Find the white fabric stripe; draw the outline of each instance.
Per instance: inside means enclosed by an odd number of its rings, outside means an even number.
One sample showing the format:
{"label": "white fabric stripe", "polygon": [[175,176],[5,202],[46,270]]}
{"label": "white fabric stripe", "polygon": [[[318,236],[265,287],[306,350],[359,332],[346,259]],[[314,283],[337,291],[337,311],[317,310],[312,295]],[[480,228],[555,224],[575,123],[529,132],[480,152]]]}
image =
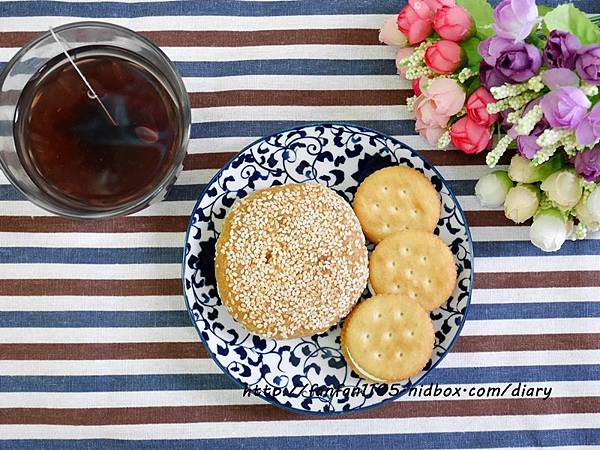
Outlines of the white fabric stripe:
{"label": "white fabric stripe", "polygon": [[121,248],[150,247],[157,248],[182,246],[185,233],[181,232],[151,232],[117,233],[40,233],[0,232],[0,241],[3,248],[14,247],[72,248]]}
{"label": "white fabric stripe", "polygon": [[[208,138],[201,138],[191,139],[188,149],[189,154],[209,153],[220,152],[229,152],[233,154],[238,152],[250,144],[258,140],[259,136],[251,137],[230,137]],[[395,135],[394,137],[409,146],[417,150],[431,150],[431,145],[427,143],[424,139],[417,135]]]}
{"label": "white fabric stripe", "polygon": [[[7,343],[107,343],[130,342],[198,342],[198,337],[194,327],[128,327],[78,328],[0,328],[0,342]],[[600,333],[600,320],[593,318],[553,318],[549,319],[467,320],[460,335],[469,336],[516,335],[580,333]]]}
{"label": "white fabric stripe", "polygon": [[17,31],[47,31],[49,25],[53,27],[78,21],[99,20],[124,26],[137,31],[158,31],[167,30],[194,31],[198,30],[231,31],[239,31],[317,29],[361,28],[374,29],[380,29],[387,15],[375,14],[365,15],[343,15],[343,21],[339,15],[279,16],[255,17],[207,16],[152,16],[132,18],[57,16],[2,17],[2,31],[6,32]]}
{"label": "white fabric stripe", "polygon": [[467,417],[436,417],[372,419],[334,420],[319,419],[307,421],[231,422],[207,422],[183,424],[115,425],[105,426],[20,425],[0,425],[0,439],[21,439],[24,435],[29,439],[115,439],[134,440],[179,439],[213,439],[225,437],[232,438],[323,435],[333,436],[338,435],[356,436],[370,434],[411,434],[449,432],[511,431],[534,430],[577,429],[596,428],[600,420],[600,414],[550,414],[522,416],[518,415]]}
{"label": "white fabric stripe", "polygon": [[170,374],[222,374],[221,369],[209,358],[193,358],[185,359],[138,359],[122,360],[118,359],[110,360],[41,360],[0,360],[0,375],[5,376],[98,376],[121,375]]}
{"label": "white fabric stripe", "polygon": [[333,121],[364,121],[371,120],[375,117],[379,120],[409,120],[414,118],[412,111],[405,105],[364,105],[342,106],[302,106],[298,105],[288,106],[273,105],[269,106],[243,106],[232,106],[197,108],[192,109],[192,119],[193,123],[239,121],[250,121],[258,119],[276,121],[276,120],[322,122]]}
{"label": "white fabric stripe", "polygon": [[[438,166],[437,168],[444,178],[448,180],[471,180],[476,179],[481,175],[486,173],[489,169],[484,166]],[[177,185],[198,184],[205,184],[209,182],[219,169],[196,169],[192,170],[183,170],[177,180]],[[502,170],[506,168],[505,166],[499,165],[497,170]],[[484,209],[481,206],[477,209]]]}
{"label": "white fabric stripe", "polygon": [[172,279],[181,277],[181,265],[176,263],[162,264],[72,264],[50,263],[28,263],[26,264],[0,264],[0,279],[31,279],[34,273],[36,278],[51,279],[92,279],[99,280],[156,279]]}
{"label": "white fabric stripe", "polygon": [[[103,408],[180,406],[221,406],[266,404],[263,400],[255,396],[248,396],[244,397],[241,389],[226,390],[163,391],[115,392],[45,392],[43,396],[35,392],[0,392],[0,408]],[[527,387],[552,387],[551,398],[578,397],[594,397],[600,395],[600,381],[553,381],[538,383],[526,383]],[[433,401],[456,400],[456,398],[413,396],[406,395],[395,401],[407,402],[418,401]],[[459,386],[467,388],[467,393],[457,400],[470,400],[477,397],[468,396],[471,387],[480,388],[496,387],[504,384],[495,383],[465,384]],[[460,385],[446,384],[440,384],[439,388],[455,387]],[[491,398],[490,402],[498,401]],[[507,395],[510,395],[510,387]]]}
{"label": "white fabric stripe", "polygon": [[600,293],[598,287],[550,287],[546,288],[526,288],[484,289],[473,289],[472,302],[476,304],[519,303],[534,303],[545,302],[543,303],[555,302],[600,301]]}
{"label": "white fabric stripe", "polygon": [[600,333],[600,321],[596,318],[545,318],[543,319],[525,319],[495,320],[476,320],[468,319],[465,323],[460,335],[469,336],[502,335],[517,335],[548,334],[581,333]]}
{"label": "white fabric stripe", "polygon": [[[484,166],[464,166],[457,165],[453,166],[438,166],[437,168],[444,177],[448,180],[474,180],[489,172],[488,168]],[[219,169],[195,169],[193,170],[185,170],[177,177],[176,185],[201,184],[205,184],[209,182]],[[9,184],[9,182],[3,174],[0,177],[0,184]],[[496,170],[505,170],[505,166],[499,165]]]}
{"label": "white fabric stripe", "polygon": [[[155,204],[131,216],[145,217],[154,216],[175,216],[188,215],[192,210],[196,201],[169,201]],[[27,201],[0,201],[0,211],[2,216],[51,216],[54,215],[38,207]],[[484,210],[490,208],[483,208],[475,196],[457,196],[463,210]],[[491,208],[499,210],[502,208]]]}
{"label": "white fabric stripe", "polygon": [[129,328],[121,327],[75,328],[0,328],[0,342],[7,343],[125,343],[148,342],[197,342],[200,346],[198,334],[193,326],[187,327],[139,327]]}
{"label": "white fabric stripe", "polygon": [[[406,90],[411,88],[411,83],[395,75],[274,75],[240,75],[216,77],[184,77],[183,81],[187,91],[193,93],[218,92],[236,90],[251,90],[255,91],[274,90],[305,90],[316,91],[339,90]],[[29,75],[16,75],[6,82],[5,86],[20,86],[29,79]]]}
{"label": "white fabric stripe", "polygon": [[[529,233],[530,227],[529,225],[520,226],[516,226],[477,227],[471,227],[472,236],[475,241],[529,241],[530,239]],[[595,232],[587,235],[586,239],[600,239],[600,232]],[[561,270],[568,270],[569,268],[561,266]],[[480,207],[480,209],[484,210],[487,208]],[[572,268],[574,271],[580,268]],[[597,263],[595,268],[599,268]],[[500,208],[491,208],[495,210]],[[548,259],[553,259],[554,257]]]}
{"label": "white fabric stripe", "polygon": [[235,90],[320,90],[376,90],[407,89],[411,88],[411,83],[395,75],[297,75],[239,75],[235,76],[211,77],[188,77],[182,78],[188,92],[215,92]]}
{"label": "white fabric stripe", "polygon": [[[231,47],[160,47],[172,61],[180,62],[191,61],[208,61],[215,62],[238,61],[293,59],[301,60],[306,59],[373,60],[394,59],[396,50],[392,47],[381,45],[331,45],[312,44],[308,45],[275,45]],[[14,48],[0,48],[0,61],[9,61],[18,50]]]}
{"label": "white fabric stripe", "polygon": [[[61,376],[116,375],[169,374],[218,374],[223,373],[211,358],[179,358],[177,359],[81,360],[0,360],[0,375],[5,376]],[[453,352],[449,353],[438,367],[449,368],[507,367],[528,366],[569,365],[577,365],[584,361],[588,364],[600,364],[600,350],[576,350],[572,351],[531,351],[463,353]]]}
{"label": "white fabric stripe", "polygon": [[[509,268],[510,272],[530,272],[563,271],[600,270],[599,258],[598,255],[569,255],[551,256],[546,255],[542,256],[496,257],[478,257],[475,263],[477,273],[496,272],[504,272]],[[481,240],[479,235],[476,239]],[[600,279],[600,271],[598,275]]]}
{"label": "white fabric stripe", "polygon": [[186,310],[183,297],[178,295],[170,296],[93,296],[83,295],[80,296],[0,296],[0,311],[181,311]]}

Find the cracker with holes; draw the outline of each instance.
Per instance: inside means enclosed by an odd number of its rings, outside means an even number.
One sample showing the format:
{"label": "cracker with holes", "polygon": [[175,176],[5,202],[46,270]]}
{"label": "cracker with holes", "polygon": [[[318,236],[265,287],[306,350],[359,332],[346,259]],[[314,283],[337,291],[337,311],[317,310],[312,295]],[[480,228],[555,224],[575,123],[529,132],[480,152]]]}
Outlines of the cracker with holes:
{"label": "cracker with holes", "polygon": [[281,339],[308,336],[325,331],[349,313],[366,287],[368,275],[368,253],[359,222],[350,205],[334,191],[317,184],[294,184],[274,187],[251,194],[234,205],[227,216],[216,246],[215,271],[219,296],[234,318],[254,334]]}
{"label": "cracker with holes", "polygon": [[417,303],[403,296],[385,294],[387,295],[377,295],[359,304],[346,319],[343,326],[341,348],[348,365],[361,377],[374,382],[383,383],[397,382],[418,374],[430,359],[433,349],[435,337],[433,324],[427,312]]}
{"label": "cracker with holes", "polygon": [[435,228],[440,216],[441,203],[439,194],[429,180],[420,172],[412,168],[397,166],[392,166],[378,170],[364,180],[358,187],[353,204],[354,210],[368,239],[376,244],[392,233],[406,229],[416,229],[432,232]]}
{"label": "cracker with holes", "polygon": [[453,255],[445,243],[437,236],[425,231],[417,230],[406,230],[392,234],[377,245],[370,258],[370,283],[373,290],[378,294],[398,294],[418,302],[425,310],[432,311],[445,303],[451,295],[456,284],[457,274]]}

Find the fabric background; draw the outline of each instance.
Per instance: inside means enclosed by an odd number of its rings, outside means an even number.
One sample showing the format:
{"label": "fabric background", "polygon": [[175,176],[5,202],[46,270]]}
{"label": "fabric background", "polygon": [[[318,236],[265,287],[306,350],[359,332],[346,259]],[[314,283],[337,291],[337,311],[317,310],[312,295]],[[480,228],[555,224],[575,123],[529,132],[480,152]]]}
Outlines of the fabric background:
{"label": "fabric background", "polygon": [[[395,75],[394,50],[377,43],[377,31],[387,14],[396,13],[405,2],[385,0],[277,1],[196,1],[89,2],[7,1],[0,3],[0,61],[6,62],[16,50],[49,26],[85,19],[107,20],[139,31],[161,46],[182,72],[193,106],[193,129],[184,171],[167,200],[133,216],[106,221],[78,222],[51,216],[26,201],[0,175],[0,449],[120,449],[245,448],[249,449],[360,448],[600,448],[600,236],[577,242],[567,242],[559,253],[545,255],[528,242],[528,226],[512,226],[499,210],[481,210],[472,192],[476,179],[486,171],[482,158],[434,150],[414,134],[411,112],[403,105],[409,86]],[[443,172],[466,211],[475,242],[475,288],[467,322],[456,347],[427,380],[446,386],[503,386],[507,383],[552,387],[551,398],[406,398],[367,412],[332,419],[297,415],[279,410],[254,397],[247,398],[209,359],[187,315],[181,293],[180,264],[187,218],[203,185],[234,153],[260,136],[299,124],[333,120],[360,123],[397,137],[417,149]],[[600,13],[599,1],[585,0],[575,4],[590,13]]]}

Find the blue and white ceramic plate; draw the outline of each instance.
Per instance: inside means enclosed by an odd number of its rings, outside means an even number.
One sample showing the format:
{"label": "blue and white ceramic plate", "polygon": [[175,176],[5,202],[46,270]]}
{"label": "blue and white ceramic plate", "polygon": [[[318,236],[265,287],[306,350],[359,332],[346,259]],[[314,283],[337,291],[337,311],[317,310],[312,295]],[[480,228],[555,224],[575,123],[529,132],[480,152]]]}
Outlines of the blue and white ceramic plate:
{"label": "blue and white ceramic plate", "polygon": [[[420,382],[444,357],[459,335],[469,305],[472,283],[472,243],[465,217],[456,199],[438,171],[411,149],[399,141],[372,130],[352,125],[329,123],[295,128],[266,137],[248,146],[227,164],[206,186],[192,212],[184,250],[183,281],[187,308],[204,344],[218,365],[239,384],[273,404],[295,411],[318,414],[331,414],[354,411],[376,406],[405,394],[410,387]],[[256,190],[282,184],[316,181],[332,189],[351,203],[358,185],[375,170],[391,165],[404,165],[422,171],[442,195],[442,216],[435,231],[448,245],[454,254],[458,272],[457,286],[447,304],[431,313],[436,331],[435,349],[431,359],[422,372],[414,377],[393,385],[372,384],[360,378],[347,367],[340,349],[340,324],[325,333],[305,338],[289,340],[264,339],[249,333],[233,319],[218,297],[214,274],[214,259],[215,245],[225,216],[235,201]]]}

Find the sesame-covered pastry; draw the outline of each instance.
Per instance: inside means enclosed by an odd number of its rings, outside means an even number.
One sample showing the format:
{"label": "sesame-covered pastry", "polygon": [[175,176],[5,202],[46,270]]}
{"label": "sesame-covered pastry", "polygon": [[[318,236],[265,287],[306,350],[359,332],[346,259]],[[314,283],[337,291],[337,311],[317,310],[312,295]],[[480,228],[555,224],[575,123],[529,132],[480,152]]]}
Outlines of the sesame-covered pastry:
{"label": "sesame-covered pastry", "polygon": [[357,302],[367,283],[368,273],[368,254],[360,224],[350,205],[332,190],[313,183],[278,186],[253,193],[236,204],[226,217],[216,248],[215,270],[220,298],[235,319],[255,334],[282,339],[307,336],[325,331],[347,315]]}

